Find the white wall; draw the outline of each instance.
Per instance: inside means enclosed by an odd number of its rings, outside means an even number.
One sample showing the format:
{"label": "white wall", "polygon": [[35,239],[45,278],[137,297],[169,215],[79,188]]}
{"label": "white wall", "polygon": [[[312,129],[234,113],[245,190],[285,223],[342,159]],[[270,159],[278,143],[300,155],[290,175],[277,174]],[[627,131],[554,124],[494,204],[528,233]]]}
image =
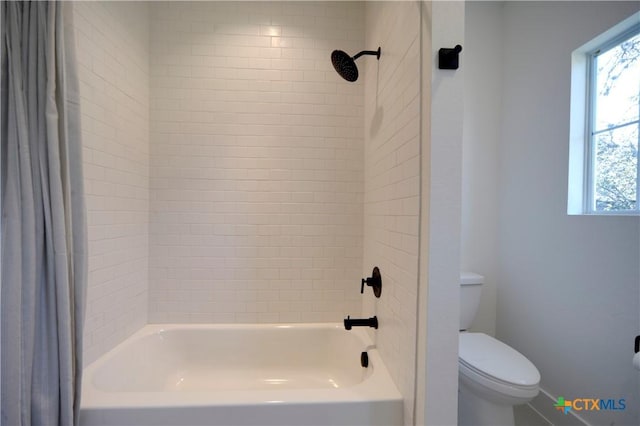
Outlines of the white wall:
{"label": "white wall", "polygon": [[495,335],[498,256],[498,216],[499,150],[502,130],[503,38],[503,2],[472,2],[465,2],[466,17],[465,24],[465,41],[462,55],[465,73],[462,173],[461,270],[482,274],[485,278],[480,307],[471,330]]}
{"label": "white wall", "polygon": [[333,69],[329,55],[334,48],[353,53],[362,49],[364,33],[363,7],[361,3],[228,2],[166,2],[151,5],[151,223],[150,322],[269,322],[340,321],[348,314],[358,317],[361,310],[360,282],[362,263],[363,147],[363,83],[346,83]]}
{"label": "white wall", "polygon": [[144,325],[147,319],[149,170],[149,91],[148,44],[149,30],[147,5],[143,3],[97,2],[73,2],[73,8],[80,88],[84,167],[88,215],[89,269],[84,351],[85,363],[89,363]]}
{"label": "white wall", "polygon": [[[497,336],[527,356],[541,371],[541,387],[552,397],[626,398],[628,407],[623,411],[581,411],[581,416],[591,424],[638,424],[639,382],[631,363],[633,337],[638,333],[640,289],[640,230],[638,218],[566,216],[569,118],[570,56],[572,51],[639,9],[638,2],[506,2],[503,9],[502,60],[492,65],[488,58],[496,55],[486,50],[487,57],[467,56],[476,59],[476,66],[486,63],[486,85],[502,85],[501,133],[499,148],[495,149],[495,130],[470,121],[467,125],[478,133],[466,135],[465,154],[472,151],[476,142],[498,157],[498,180],[497,323]],[[473,35],[496,40],[498,5],[475,3],[467,6],[469,45],[474,45]],[[467,198],[467,220],[463,244],[468,262],[483,262],[470,243],[483,231],[477,229],[485,224],[469,219],[472,205],[483,207],[477,196]],[[465,119],[474,114],[494,122],[495,114],[487,115],[485,108],[495,108],[497,103],[482,90],[467,87],[469,99]],[[488,181],[495,179],[493,162],[481,158],[464,173]],[[539,409],[548,412],[553,402],[544,395],[533,403]],[[493,227],[492,220],[487,216],[486,226]],[[486,44],[477,48],[492,49]]]}
{"label": "white wall", "polygon": [[[458,367],[459,284],[461,212],[462,160],[465,77],[467,72],[465,62],[465,2],[424,2],[423,6],[421,35],[423,60],[421,73],[422,83],[422,142],[421,146],[422,168],[419,286],[419,308],[416,416],[416,425],[457,425]],[[463,46],[459,68],[455,70],[439,69],[438,53],[441,48],[452,48],[459,44]]]}
{"label": "white wall", "polygon": [[357,62],[365,70],[364,83],[365,102],[364,127],[365,142],[364,242],[363,276],[369,276],[374,266],[379,266],[383,280],[382,297],[376,300],[370,288],[366,290],[363,302],[363,316],[377,315],[381,327],[374,333],[380,351],[391,374],[405,400],[405,424],[412,424],[414,399],[417,279],[420,186],[420,72],[419,4],[412,2],[371,2],[366,4],[366,49],[374,50],[381,46],[381,57],[379,61],[372,57],[363,57]]}

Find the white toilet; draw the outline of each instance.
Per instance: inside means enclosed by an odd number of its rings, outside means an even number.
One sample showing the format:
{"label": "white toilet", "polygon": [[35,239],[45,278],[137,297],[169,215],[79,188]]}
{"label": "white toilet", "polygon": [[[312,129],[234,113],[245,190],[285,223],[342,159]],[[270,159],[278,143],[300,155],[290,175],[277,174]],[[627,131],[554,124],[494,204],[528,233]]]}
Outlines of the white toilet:
{"label": "white toilet", "polygon": [[482,333],[474,333],[465,331],[471,326],[477,312],[484,277],[471,273],[461,273],[461,306],[459,344],[459,380],[458,421],[459,425],[488,426],[514,426],[513,406],[526,403],[534,398],[539,392],[540,375],[536,367],[525,357],[514,349],[490,336]]}

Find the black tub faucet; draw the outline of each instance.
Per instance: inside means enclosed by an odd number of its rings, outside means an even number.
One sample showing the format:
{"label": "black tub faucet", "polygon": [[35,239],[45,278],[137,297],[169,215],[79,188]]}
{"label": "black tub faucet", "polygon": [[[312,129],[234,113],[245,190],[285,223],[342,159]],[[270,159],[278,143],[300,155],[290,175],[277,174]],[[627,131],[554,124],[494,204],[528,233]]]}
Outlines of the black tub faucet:
{"label": "black tub faucet", "polygon": [[367,319],[351,319],[349,315],[344,321],[344,325],[346,330],[351,330],[352,327],[356,326],[361,326],[366,327],[366,326],[378,329],[378,323],[377,316],[374,316]]}

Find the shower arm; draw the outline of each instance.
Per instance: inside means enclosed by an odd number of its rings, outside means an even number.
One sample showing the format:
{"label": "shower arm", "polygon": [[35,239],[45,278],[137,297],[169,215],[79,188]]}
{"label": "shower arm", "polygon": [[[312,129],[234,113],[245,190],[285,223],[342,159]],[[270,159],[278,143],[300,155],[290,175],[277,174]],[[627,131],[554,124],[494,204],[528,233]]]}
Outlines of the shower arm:
{"label": "shower arm", "polygon": [[352,60],[357,60],[360,56],[367,55],[372,55],[376,56],[378,60],[379,60],[381,52],[381,48],[379,47],[376,51],[366,50],[360,52],[353,56]]}

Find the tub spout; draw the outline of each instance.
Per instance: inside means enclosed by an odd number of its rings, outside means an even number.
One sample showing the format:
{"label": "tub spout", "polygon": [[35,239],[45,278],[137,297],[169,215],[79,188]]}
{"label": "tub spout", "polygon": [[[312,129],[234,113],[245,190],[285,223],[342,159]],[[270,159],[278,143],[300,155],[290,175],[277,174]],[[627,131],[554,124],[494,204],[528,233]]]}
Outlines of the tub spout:
{"label": "tub spout", "polygon": [[356,326],[371,327],[377,329],[378,327],[378,323],[377,316],[374,316],[367,319],[351,319],[349,315],[344,321],[344,325],[346,330],[351,330],[352,327]]}

